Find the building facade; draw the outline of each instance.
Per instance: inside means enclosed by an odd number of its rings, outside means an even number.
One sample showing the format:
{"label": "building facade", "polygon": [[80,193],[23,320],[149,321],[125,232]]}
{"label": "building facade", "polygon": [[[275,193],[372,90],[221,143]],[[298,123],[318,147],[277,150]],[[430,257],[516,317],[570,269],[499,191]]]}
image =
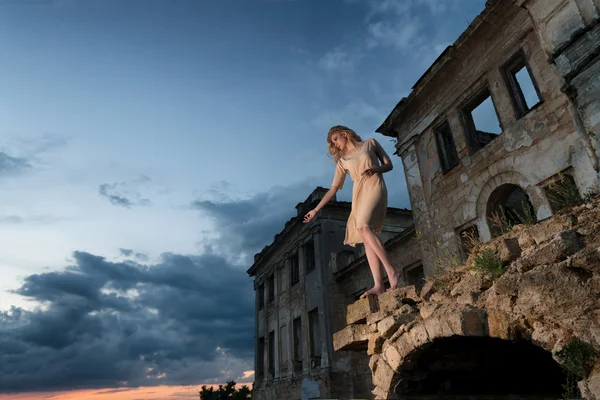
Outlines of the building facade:
{"label": "building facade", "polygon": [[539,221],[550,216],[560,208],[561,199],[557,197],[557,188],[561,188],[563,196],[582,196],[598,190],[598,155],[600,132],[600,0],[489,0],[482,12],[452,46],[448,47],[417,82],[409,96],[401,100],[377,131],[385,135],[397,138],[397,153],[402,159],[416,227],[421,237],[425,275],[435,274],[436,261],[450,254],[457,258],[466,254],[470,238],[485,241],[504,232],[506,225]]}
{"label": "building facade", "polygon": [[[333,352],[332,334],[345,324],[345,307],[353,301],[359,290],[365,290],[372,283],[366,274],[361,282],[350,285],[342,278],[346,271],[355,270],[347,267],[365,258],[362,246],[353,247],[343,245],[346,223],[352,204],[332,199],[310,223],[303,223],[303,216],[321,200],[327,189],[317,188],[306,200],[297,206],[297,216],[287,222],[282,232],[275,236],[273,243],[257,254],[248,274],[253,277],[256,295],[255,368],[254,398],[261,400],[297,399],[366,398],[370,396],[371,379],[367,356],[349,352]],[[389,208],[381,239],[385,242],[412,228],[412,216],[409,210]]]}

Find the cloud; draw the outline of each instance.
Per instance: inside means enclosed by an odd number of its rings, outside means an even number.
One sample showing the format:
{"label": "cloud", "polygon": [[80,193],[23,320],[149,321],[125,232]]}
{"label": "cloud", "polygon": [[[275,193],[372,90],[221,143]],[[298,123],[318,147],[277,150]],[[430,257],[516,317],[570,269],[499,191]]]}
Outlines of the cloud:
{"label": "cloud", "polygon": [[44,215],[39,215],[23,216],[13,214],[9,215],[0,216],[0,224],[21,225],[27,224],[40,225],[46,225],[55,223],[62,220],[62,218],[52,216]]}
{"label": "cloud", "polygon": [[356,61],[360,58],[358,54],[351,54],[345,51],[340,48],[336,48],[329,51],[322,56],[318,61],[318,65],[324,70],[328,72],[341,72],[348,73],[353,71]]}
{"label": "cloud", "polygon": [[[207,252],[197,255],[166,253],[155,263],[140,262],[143,256],[130,249],[120,248],[120,257],[127,257],[125,261],[111,261],[103,257],[82,251],[73,252],[73,262],[61,270],[29,275],[13,292],[42,306],[31,311],[16,307],[0,312],[0,392],[11,392],[113,388],[118,390],[140,386],[210,384],[234,380],[241,383],[252,381],[254,349],[254,293],[251,280],[246,273],[254,254],[272,241],[274,235],[283,229],[287,220],[296,214],[295,205],[315,188],[311,183],[302,183],[288,187],[274,187],[267,192],[236,199],[219,190],[231,189],[231,185],[224,183],[214,188],[212,197],[194,200],[192,208],[214,220],[218,235],[207,242]],[[226,254],[246,255],[232,261]]]}
{"label": "cloud", "polygon": [[135,260],[144,262],[149,260],[148,256],[145,254],[132,251],[134,250],[129,249],[125,249],[121,248],[120,250],[119,248],[120,253],[122,256],[135,259]]}
{"label": "cloud", "polygon": [[15,137],[10,140],[10,144],[18,153],[26,155],[26,157],[36,157],[41,154],[44,154],[63,147],[69,143],[70,138],[66,136],[52,133],[46,133],[36,136],[21,136]]}
{"label": "cloud", "polygon": [[113,387],[117,388],[159,385],[181,385],[211,380],[221,371],[228,371],[221,379],[237,377],[252,368],[253,350],[254,305],[252,285],[246,274],[230,265],[224,258],[213,254],[190,256],[166,253],[157,264],[123,263],[113,262],[86,252],[74,252],[74,264],[59,271],[30,275],[14,293],[43,304],[45,308],[29,311],[16,307],[0,313],[0,352],[3,362],[0,366],[0,388],[6,392]]}
{"label": "cloud", "polygon": [[349,103],[337,109],[331,109],[320,113],[312,122],[316,129],[325,130],[325,131],[334,125],[341,124],[350,125],[350,120],[354,123],[359,122],[367,122],[370,124],[377,124],[384,120],[388,110],[383,110],[376,107],[363,101],[358,100]]}
{"label": "cloud", "polygon": [[218,200],[206,199],[199,199],[192,202],[191,206],[213,220],[218,233],[208,245],[221,254],[233,254],[237,256],[239,261],[246,264],[250,262],[255,252],[272,242],[274,235],[283,230],[285,222],[296,215],[295,205],[307,198],[316,186],[310,182],[302,182],[289,187],[275,187],[266,192],[256,194],[246,198],[235,199],[229,198],[223,194],[216,196]]}
{"label": "cloud", "polygon": [[135,206],[148,206],[152,204],[150,200],[142,196],[139,191],[151,181],[149,177],[143,176],[129,182],[104,183],[99,186],[99,194],[102,196],[107,198],[113,205],[128,208]]}
{"label": "cloud", "polygon": [[13,157],[4,152],[0,152],[0,176],[8,176],[17,174],[22,172],[31,168],[30,162],[26,158]]}
{"label": "cloud", "polygon": [[423,41],[419,34],[422,26],[420,18],[416,17],[405,16],[398,20],[382,20],[371,23],[368,27],[368,31],[370,35],[367,41],[368,47],[385,46],[391,47],[400,50],[407,50]]}

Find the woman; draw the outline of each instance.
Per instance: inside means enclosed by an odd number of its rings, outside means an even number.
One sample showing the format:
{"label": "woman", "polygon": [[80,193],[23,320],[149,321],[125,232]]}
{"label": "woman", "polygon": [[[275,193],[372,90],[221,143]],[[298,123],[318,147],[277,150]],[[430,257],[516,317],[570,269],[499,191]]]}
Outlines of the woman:
{"label": "woman", "polygon": [[305,215],[304,223],[311,221],[323,206],[328,203],[335,193],[342,188],[348,171],[353,181],[352,208],[347,224],[344,244],[354,246],[359,243],[364,243],[365,251],[374,281],[374,287],[364,293],[361,299],[371,294],[377,295],[384,292],[381,264],[383,265],[389,278],[391,288],[396,288],[398,283],[398,277],[389,260],[382,242],[378,235],[382,230],[384,219],[387,209],[387,190],[382,173],[392,170],[393,166],[389,157],[379,143],[374,139],[363,140],[350,128],[343,126],[334,126],[329,131],[327,139],[328,145],[328,154],[332,155],[336,166],[333,181],[330,189],[316,207]]}

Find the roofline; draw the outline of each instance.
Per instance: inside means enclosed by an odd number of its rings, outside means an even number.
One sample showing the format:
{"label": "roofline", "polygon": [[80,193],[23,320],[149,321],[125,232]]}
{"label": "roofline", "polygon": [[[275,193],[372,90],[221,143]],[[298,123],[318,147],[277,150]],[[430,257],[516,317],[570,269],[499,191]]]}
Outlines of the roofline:
{"label": "roofline", "polygon": [[447,61],[451,60],[453,55],[470,37],[474,35],[477,29],[491,12],[502,0],[487,0],[484,8],[473,20],[455,41],[452,45],[448,46],[436,59],[426,71],[419,78],[412,87],[409,96],[401,99],[382,123],[375,131],[386,136],[397,137],[397,132],[393,129],[394,121],[409,104],[413,101],[416,96],[427,84],[442,68]]}

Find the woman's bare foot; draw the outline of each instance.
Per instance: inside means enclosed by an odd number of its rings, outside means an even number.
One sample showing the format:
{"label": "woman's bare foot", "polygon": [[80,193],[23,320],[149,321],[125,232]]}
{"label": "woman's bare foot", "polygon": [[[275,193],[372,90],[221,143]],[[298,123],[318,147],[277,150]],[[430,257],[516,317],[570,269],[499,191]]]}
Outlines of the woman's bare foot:
{"label": "woman's bare foot", "polygon": [[397,272],[394,272],[390,277],[389,275],[390,288],[387,289],[387,291],[390,291],[398,288],[398,286],[399,276]]}
{"label": "woman's bare foot", "polygon": [[369,295],[377,295],[383,293],[385,290],[383,286],[375,286],[371,289],[366,291],[360,298],[365,298]]}

